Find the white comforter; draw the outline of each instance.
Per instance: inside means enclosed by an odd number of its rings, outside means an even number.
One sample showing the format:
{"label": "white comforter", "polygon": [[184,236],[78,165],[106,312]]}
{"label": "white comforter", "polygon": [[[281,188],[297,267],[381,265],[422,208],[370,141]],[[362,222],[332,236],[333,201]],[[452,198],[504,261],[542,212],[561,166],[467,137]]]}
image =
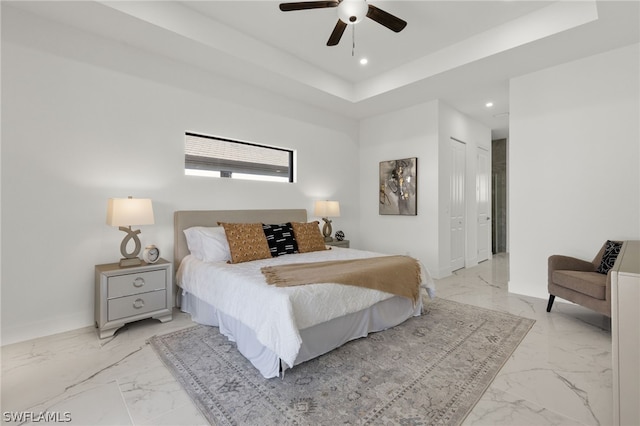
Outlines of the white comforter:
{"label": "white comforter", "polygon": [[[282,256],[274,258],[236,264],[228,264],[224,262],[205,263],[190,255],[183,259],[177,274],[177,283],[181,288],[213,306],[218,310],[240,321],[254,331],[258,340],[275,353],[290,367],[294,365],[301,343],[300,335],[298,331],[335,318],[362,310],[394,296],[388,293],[353,286],[336,284],[314,284],[292,287],[280,288],[267,284],[260,270],[263,266],[382,256],[382,254],[358,250],[334,247],[330,250]],[[433,298],[434,284],[427,270],[422,266],[422,285]]]}

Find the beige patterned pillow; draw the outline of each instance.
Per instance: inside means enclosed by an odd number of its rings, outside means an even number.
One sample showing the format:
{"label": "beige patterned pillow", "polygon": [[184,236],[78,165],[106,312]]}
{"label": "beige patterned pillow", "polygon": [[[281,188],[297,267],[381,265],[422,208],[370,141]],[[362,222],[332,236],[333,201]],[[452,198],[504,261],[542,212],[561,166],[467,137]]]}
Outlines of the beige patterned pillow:
{"label": "beige patterned pillow", "polygon": [[321,234],[318,226],[319,222],[315,221],[307,223],[295,222],[290,222],[293,229],[295,238],[298,244],[298,251],[301,253],[325,250],[327,249],[322,234]]}
{"label": "beige patterned pillow", "polygon": [[231,255],[231,259],[230,263],[238,263],[261,259],[272,258],[263,228],[261,223],[223,223],[219,222],[218,225],[224,227],[225,232],[229,245]]}

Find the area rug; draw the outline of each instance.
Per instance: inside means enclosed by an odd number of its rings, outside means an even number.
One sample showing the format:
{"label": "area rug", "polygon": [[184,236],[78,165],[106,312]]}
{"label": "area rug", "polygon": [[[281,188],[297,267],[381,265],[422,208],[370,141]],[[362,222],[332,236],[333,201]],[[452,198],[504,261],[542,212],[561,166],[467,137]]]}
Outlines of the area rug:
{"label": "area rug", "polygon": [[442,299],[427,302],[424,315],[415,317],[396,327],[350,342],[331,352],[286,371],[284,378],[265,379],[258,372],[215,327],[197,326],[150,339],[150,344],[212,425],[459,425],[475,405],[501,368],[533,325],[533,320]]}

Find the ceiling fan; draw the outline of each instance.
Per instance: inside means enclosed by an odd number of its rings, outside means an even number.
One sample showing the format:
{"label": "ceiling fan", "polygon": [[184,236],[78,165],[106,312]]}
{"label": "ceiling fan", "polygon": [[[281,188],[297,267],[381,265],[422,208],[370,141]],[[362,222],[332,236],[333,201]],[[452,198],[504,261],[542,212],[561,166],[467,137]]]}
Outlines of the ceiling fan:
{"label": "ceiling fan", "polygon": [[371,19],[397,33],[403,30],[406,26],[407,22],[389,13],[370,4],[367,4],[366,0],[336,0],[332,1],[314,1],[281,3],[279,6],[281,11],[285,12],[311,9],[332,8],[337,8],[338,15],[339,19],[330,36],[327,42],[327,46],[334,46],[338,44],[347,26],[356,24],[366,17]]}

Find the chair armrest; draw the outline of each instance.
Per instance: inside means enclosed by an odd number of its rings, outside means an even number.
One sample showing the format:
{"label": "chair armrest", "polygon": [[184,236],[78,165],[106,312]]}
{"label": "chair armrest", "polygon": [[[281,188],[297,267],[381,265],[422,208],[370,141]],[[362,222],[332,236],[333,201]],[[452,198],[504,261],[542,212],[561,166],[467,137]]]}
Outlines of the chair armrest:
{"label": "chair armrest", "polygon": [[553,282],[553,272],[556,270],[564,270],[583,271],[592,272],[596,270],[593,263],[569,256],[559,255],[551,255],[548,259],[548,285],[550,289]]}
{"label": "chair armrest", "polygon": [[594,272],[595,268],[594,264],[588,261],[572,257],[560,255],[553,255],[548,258],[548,268],[550,273],[555,270],[568,270],[581,271]]}

